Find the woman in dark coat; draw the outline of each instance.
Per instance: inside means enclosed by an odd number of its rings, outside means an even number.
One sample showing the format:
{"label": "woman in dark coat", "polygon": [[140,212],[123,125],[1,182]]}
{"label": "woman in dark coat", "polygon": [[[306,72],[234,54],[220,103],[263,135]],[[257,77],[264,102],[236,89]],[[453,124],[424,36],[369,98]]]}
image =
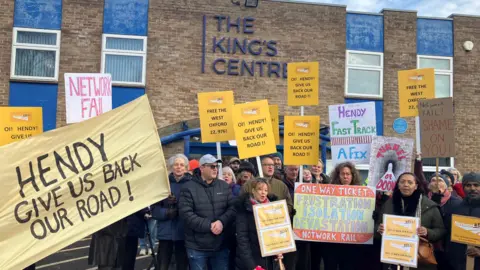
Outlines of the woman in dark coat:
{"label": "woman in dark coat", "polygon": [[[392,198],[386,202],[378,216],[377,225],[377,238],[384,233],[384,227],[382,223],[384,214],[404,216],[420,217],[420,226],[417,230],[419,237],[427,238],[429,242],[433,244],[437,242],[443,238],[446,232],[440,211],[439,206],[425,195],[422,184],[414,174],[407,172],[400,175],[396,183],[393,193]],[[417,269],[427,270],[428,269],[437,269],[437,265],[427,265],[419,263]],[[384,269],[388,269],[390,265],[384,265]]]}
{"label": "woman in dark coat", "polygon": [[252,190],[239,197],[237,208],[236,233],[237,244],[236,253],[236,270],[253,270],[258,266],[259,266],[267,270],[272,270],[279,263],[275,262],[278,258],[282,258],[282,255],[266,257],[262,257],[259,243],[257,233],[253,211],[253,205],[256,204],[267,203],[276,200],[276,196],[268,194],[270,188],[266,180],[262,178],[258,178],[252,181]]}

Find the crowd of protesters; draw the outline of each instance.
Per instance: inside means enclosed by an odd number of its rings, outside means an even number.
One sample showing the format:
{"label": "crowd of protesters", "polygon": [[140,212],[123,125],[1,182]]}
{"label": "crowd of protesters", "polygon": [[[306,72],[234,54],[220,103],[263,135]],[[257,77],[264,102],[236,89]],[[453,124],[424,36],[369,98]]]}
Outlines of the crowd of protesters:
{"label": "crowd of protesters", "polygon": [[[89,261],[100,269],[134,269],[136,255],[147,255],[153,251],[160,270],[175,269],[179,270],[280,269],[280,259],[287,270],[319,270],[322,264],[324,270],[377,269],[397,269],[397,266],[380,263],[381,236],[385,228],[381,222],[384,214],[419,217],[421,225],[417,230],[420,240],[434,245],[436,265],[419,260],[417,269],[464,270],[466,266],[466,256],[475,257],[475,269],[480,270],[480,248],[450,242],[451,214],[480,217],[480,173],[469,173],[463,176],[455,169],[443,170],[426,179],[422,170],[421,153],[416,157],[414,173],[406,172],[399,176],[393,191],[388,193],[377,192],[376,208],[372,216],[375,222],[375,237],[373,245],[361,245],[296,241],[297,251],[265,258],[261,254],[253,213],[253,205],[271,202],[277,200],[286,200],[291,220],[296,214],[293,203],[295,182],[299,181],[299,166],[283,166],[281,153],[261,157],[261,168],[257,168],[255,160],[243,160],[232,158],[224,162],[211,155],[204,155],[198,160],[189,160],[182,154],[175,155],[168,160],[169,177],[171,192],[169,197],[103,229],[93,235],[90,250]],[[341,163],[334,168],[329,176],[324,173],[324,165],[320,159],[317,165],[303,168],[303,181],[309,183],[344,185],[363,185],[360,174],[353,163]],[[259,178],[259,170],[264,174]]]}

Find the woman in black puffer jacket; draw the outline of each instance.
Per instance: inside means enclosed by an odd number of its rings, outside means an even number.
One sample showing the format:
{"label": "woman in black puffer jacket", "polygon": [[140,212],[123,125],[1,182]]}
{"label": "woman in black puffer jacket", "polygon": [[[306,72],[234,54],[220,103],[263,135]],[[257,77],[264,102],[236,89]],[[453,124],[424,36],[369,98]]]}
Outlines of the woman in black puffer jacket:
{"label": "woman in black puffer jacket", "polygon": [[253,211],[253,205],[258,204],[271,202],[277,200],[276,196],[272,195],[268,195],[270,188],[265,178],[258,178],[252,181],[252,190],[248,193],[243,194],[238,198],[237,205],[236,234],[237,243],[236,254],[236,270],[253,270],[258,266],[262,267],[263,269],[270,270],[278,268],[277,258],[282,258],[282,255],[266,257],[262,257],[259,243],[257,233]]}

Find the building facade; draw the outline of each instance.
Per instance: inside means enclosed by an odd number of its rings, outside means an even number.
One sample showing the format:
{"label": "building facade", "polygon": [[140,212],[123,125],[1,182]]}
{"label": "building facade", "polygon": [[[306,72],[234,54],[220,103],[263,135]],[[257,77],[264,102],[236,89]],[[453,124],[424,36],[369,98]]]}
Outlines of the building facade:
{"label": "building facade", "polygon": [[[377,112],[377,130],[379,135],[415,138],[415,119],[407,118],[409,128],[405,134],[396,134],[392,128],[393,121],[399,117],[397,74],[399,70],[429,67],[436,68],[436,97],[453,96],[455,105],[457,154],[455,158],[441,160],[441,167],[455,166],[462,171],[478,170],[480,146],[475,136],[480,134],[480,72],[480,17],[454,14],[447,18],[433,18],[419,17],[415,11],[385,9],[378,13],[347,12],[346,6],[261,0],[257,8],[245,7],[244,1],[230,0],[193,1],[135,0],[3,0],[0,21],[0,106],[43,106],[45,131],[66,125],[64,85],[64,73],[111,73],[113,81],[113,106],[118,107],[146,93],[149,97],[157,125],[161,127],[185,120],[198,118],[196,93],[204,91],[234,90],[236,103],[268,98],[270,104],[279,104],[280,115],[299,115],[299,108],[287,106],[286,63],[317,60],[320,64],[320,89],[319,106],[305,108],[305,115],[320,115],[322,124],[328,124],[328,104],[375,101]],[[167,156],[181,147],[177,144],[165,149]],[[473,42],[473,49],[465,50],[464,44],[467,40]]]}

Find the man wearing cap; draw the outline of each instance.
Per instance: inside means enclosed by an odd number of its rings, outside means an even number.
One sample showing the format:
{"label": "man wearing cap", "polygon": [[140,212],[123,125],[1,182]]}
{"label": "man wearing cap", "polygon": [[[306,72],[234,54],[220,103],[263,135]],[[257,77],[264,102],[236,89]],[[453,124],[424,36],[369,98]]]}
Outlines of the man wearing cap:
{"label": "man wearing cap", "polygon": [[[451,230],[451,214],[480,218],[480,173],[469,173],[464,176],[462,184],[466,196],[465,199],[452,208],[451,213],[445,213],[449,215],[446,223],[447,229]],[[450,241],[450,233],[446,245],[446,251],[450,264],[451,269],[460,270],[466,270],[466,257],[470,256],[475,258],[475,270],[480,270],[480,247],[468,247],[464,244],[455,243]]]}
{"label": "man wearing cap", "polygon": [[208,263],[212,270],[225,270],[229,269],[228,262],[229,253],[224,240],[226,227],[230,226],[235,216],[235,211],[233,197],[229,185],[224,181],[218,180],[218,164],[222,161],[209,154],[200,157],[199,164],[200,175],[194,175],[193,179],[182,186],[179,202],[179,213],[185,224],[185,244],[191,270],[201,270],[206,269]]}
{"label": "man wearing cap", "polygon": [[229,167],[230,167],[236,176],[239,172],[240,164],[240,162],[241,164],[240,159],[236,158],[238,157],[234,157],[230,159],[229,163]]}

